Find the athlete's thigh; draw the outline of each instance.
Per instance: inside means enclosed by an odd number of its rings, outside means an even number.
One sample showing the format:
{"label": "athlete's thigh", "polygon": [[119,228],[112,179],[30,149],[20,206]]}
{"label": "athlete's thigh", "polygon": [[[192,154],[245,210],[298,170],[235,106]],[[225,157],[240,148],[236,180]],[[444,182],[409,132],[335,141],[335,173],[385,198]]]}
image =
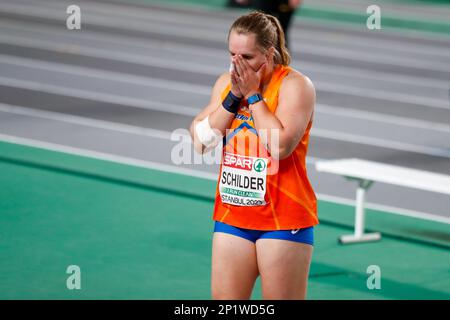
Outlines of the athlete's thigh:
{"label": "athlete's thigh", "polygon": [[212,248],[212,263],[211,286],[213,299],[249,299],[256,279],[258,275],[255,244],[249,240],[230,234],[219,232],[214,232]]}
{"label": "athlete's thigh", "polygon": [[306,295],[307,283],[313,248],[311,245],[303,243],[277,239],[258,239],[256,244],[258,267],[261,279],[263,299],[305,299]]}

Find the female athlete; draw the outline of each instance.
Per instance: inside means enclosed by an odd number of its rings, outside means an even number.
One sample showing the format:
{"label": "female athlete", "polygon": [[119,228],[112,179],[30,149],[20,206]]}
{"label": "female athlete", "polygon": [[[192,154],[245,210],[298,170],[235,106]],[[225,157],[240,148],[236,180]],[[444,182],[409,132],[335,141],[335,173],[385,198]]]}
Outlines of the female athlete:
{"label": "female athlete", "polygon": [[223,140],[223,151],[213,216],[215,222],[212,247],[212,268],[211,281],[212,299],[250,299],[256,279],[260,275],[263,299],[305,299],[309,271],[313,249],[313,227],[318,224],[316,196],[308,179],[305,160],[308,148],[309,134],[313,121],[315,98],[315,89],[309,78],[289,66],[290,57],[285,45],[283,31],[276,17],[260,12],[252,12],[238,18],[231,26],[228,36],[228,42],[231,64],[230,72],[223,73],[217,80],[212,90],[210,103],[193,119],[190,130],[196,152],[205,153]]}

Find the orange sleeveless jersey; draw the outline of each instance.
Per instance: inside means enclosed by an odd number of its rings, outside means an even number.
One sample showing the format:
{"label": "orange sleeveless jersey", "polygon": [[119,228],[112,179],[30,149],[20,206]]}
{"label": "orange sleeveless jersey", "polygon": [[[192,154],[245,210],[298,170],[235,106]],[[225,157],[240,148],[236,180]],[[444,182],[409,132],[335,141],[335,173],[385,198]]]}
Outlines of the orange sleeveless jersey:
{"label": "orange sleeveless jersey", "polygon": [[[271,158],[269,153],[261,144],[250,113],[244,100],[225,137],[219,178],[217,183],[213,219],[237,227],[258,230],[283,230],[304,228],[318,224],[317,209],[317,199],[307,176],[306,167],[306,156],[308,148],[309,134],[312,124],[311,119],[302,138],[291,155],[284,159],[277,161]],[[263,95],[265,103],[273,114],[277,108],[279,88],[284,77],[292,70],[290,67],[278,65],[275,69],[268,86]],[[263,186],[264,175],[252,170],[256,165],[260,172],[267,163],[267,171],[266,180]],[[230,204],[231,199],[236,202],[244,203],[244,202],[260,204],[247,206]],[[222,100],[228,94],[231,84],[222,92]],[[235,170],[245,173],[239,176],[225,170]],[[256,192],[246,192],[248,186],[253,187]],[[224,159],[228,165],[224,170]],[[222,201],[224,195],[228,200]],[[247,198],[241,198],[242,194]],[[225,187],[223,183],[228,183]]]}

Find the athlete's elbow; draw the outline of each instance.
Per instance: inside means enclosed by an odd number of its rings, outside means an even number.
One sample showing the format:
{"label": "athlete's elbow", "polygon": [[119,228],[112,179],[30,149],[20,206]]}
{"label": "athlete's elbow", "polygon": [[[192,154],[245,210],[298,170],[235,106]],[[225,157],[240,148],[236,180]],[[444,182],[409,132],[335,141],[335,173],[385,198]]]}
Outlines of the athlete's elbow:
{"label": "athlete's elbow", "polygon": [[288,148],[287,146],[280,146],[276,148],[273,148],[271,151],[271,156],[276,159],[278,160],[282,160],[287,158],[291,155],[293,151],[292,148]]}
{"label": "athlete's elbow", "polygon": [[204,153],[204,146],[200,143],[196,143],[195,140],[193,144],[194,152],[195,152],[201,155]]}
{"label": "athlete's elbow", "polygon": [[199,140],[195,133],[195,127],[197,122],[198,121],[194,119],[191,123],[189,130],[190,135],[192,144],[194,151],[200,154],[203,154],[204,149],[203,146]]}
{"label": "athlete's elbow", "polygon": [[206,118],[200,121],[194,121],[191,125],[190,131],[192,140],[194,145],[194,148],[198,153],[203,154],[215,148],[222,140],[222,135],[219,130],[211,128],[209,121],[209,115]]}
{"label": "athlete's elbow", "polygon": [[293,150],[289,149],[284,149],[286,148],[282,149],[281,148],[279,155],[279,160],[283,160],[287,158],[292,154]]}
{"label": "athlete's elbow", "polygon": [[195,118],[191,123],[190,127],[189,128],[189,132],[193,143],[196,139],[195,130],[195,127],[198,121]]}

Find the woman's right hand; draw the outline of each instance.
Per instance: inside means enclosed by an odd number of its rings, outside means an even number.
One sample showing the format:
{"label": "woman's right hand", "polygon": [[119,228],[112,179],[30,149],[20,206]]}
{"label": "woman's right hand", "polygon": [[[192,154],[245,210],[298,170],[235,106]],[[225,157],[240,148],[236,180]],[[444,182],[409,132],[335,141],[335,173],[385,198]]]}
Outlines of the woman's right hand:
{"label": "woman's right hand", "polygon": [[243,96],[243,95],[239,88],[237,80],[238,75],[235,68],[232,68],[231,72],[230,70],[231,82],[231,92],[237,97],[242,98]]}

